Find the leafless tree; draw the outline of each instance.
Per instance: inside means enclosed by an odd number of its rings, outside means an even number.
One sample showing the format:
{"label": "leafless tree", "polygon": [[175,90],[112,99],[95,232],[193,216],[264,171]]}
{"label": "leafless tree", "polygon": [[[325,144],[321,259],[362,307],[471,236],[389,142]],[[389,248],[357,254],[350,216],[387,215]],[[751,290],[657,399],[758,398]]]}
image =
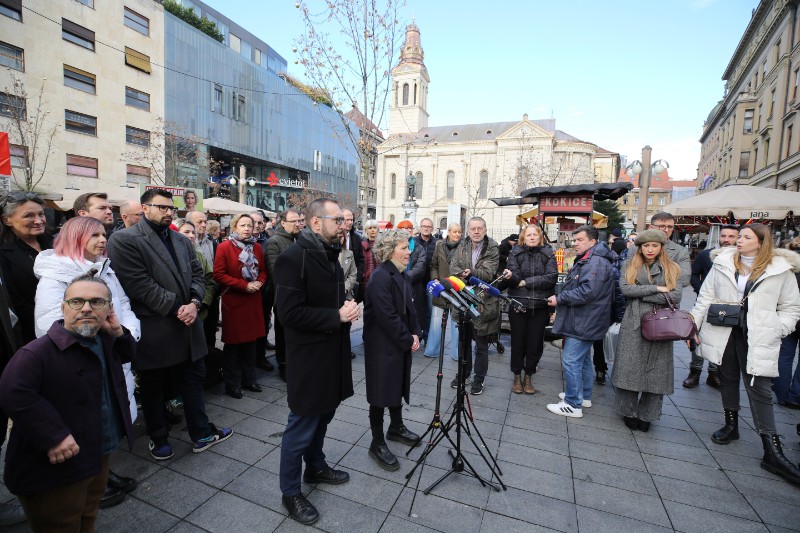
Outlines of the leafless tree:
{"label": "leafless tree", "polygon": [[[376,129],[383,123],[387,99],[390,92],[390,70],[401,44],[402,30],[398,18],[399,9],[405,4],[404,0],[326,0],[317,12],[305,2],[296,3],[306,30],[295,41],[296,62],[302,65],[308,81],[329,99],[341,122],[336,131],[344,130],[341,141],[353,149],[359,160],[360,177],[359,182],[366,189],[370,178],[370,161],[377,145],[372,127]],[[366,120],[354,127],[353,122],[344,115],[351,107],[357,109]],[[367,215],[367,195],[365,190],[365,201],[359,201],[364,222]]]}
{"label": "leafless tree", "polygon": [[143,167],[149,170],[151,183],[167,186],[181,186],[202,187],[205,181],[197,178],[209,176],[213,169],[214,163],[203,148],[206,143],[205,139],[190,134],[178,125],[158,117],[152,130],[132,140],[132,144],[136,145],[121,154],[122,160],[131,164]]}
{"label": "leafless tree", "polygon": [[485,216],[488,209],[494,206],[489,199],[502,193],[502,186],[496,178],[496,164],[493,158],[486,158],[474,167],[479,170],[475,176],[465,176],[462,183],[467,199],[467,218],[475,216]]}
{"label": "leafless tree", "polygon": [[4,94],[0,96],[0,129],[9,131],[9,143],[22,146],[25,151],[26,163],[22,168],[12,168],[12,179],[14,187],[26,191],[33,191],[44,177],[50,157],[56,149],[55,139],[60,128],[60,122],[51,119],[45,96],[45,81],[43,81],[36,95],[30,96],[22,80],[11,72],[11,85],[4,88]]}

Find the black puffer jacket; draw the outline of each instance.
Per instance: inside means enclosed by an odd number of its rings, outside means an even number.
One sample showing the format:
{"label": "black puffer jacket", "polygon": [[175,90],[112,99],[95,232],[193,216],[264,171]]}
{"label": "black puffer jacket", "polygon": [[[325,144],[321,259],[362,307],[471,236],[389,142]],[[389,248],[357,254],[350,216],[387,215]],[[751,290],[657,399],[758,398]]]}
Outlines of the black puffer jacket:
{"label": "black puffer jacket", "polygon": [[[507,268],[513,273],[509,283],[509,296],[518,300],[530,309],[547,307],[546,299],[553,294],[558,275],[556,259],[550,247],[546,246],[527,247],[529,246],[514,246],[508,257]],[[522,287],[518,286],[523,279],[526,285]]]}

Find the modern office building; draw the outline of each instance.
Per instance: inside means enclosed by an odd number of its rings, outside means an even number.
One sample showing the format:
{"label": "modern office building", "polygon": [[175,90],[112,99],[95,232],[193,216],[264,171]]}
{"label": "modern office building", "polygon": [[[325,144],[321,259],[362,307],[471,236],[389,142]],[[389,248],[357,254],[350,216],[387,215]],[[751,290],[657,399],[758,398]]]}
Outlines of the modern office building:
{"label": "modern office building", "polygon": [[[238,187],[227,187],[228,176],[239,178],[241,165],[245,165],[247,181],[245,202],[276,212],[288,206],[291,194],[301,194],[303,189],[310,188],[336,194],[354,206],[357,193],[358,169],[357,158],[348,141],[338,114],[326,105],[317,103],[278,74],[286,73],[287,61],[268,45],[222,14],[200,2],[183,0],[182,4],[193,8],[198,15],[216,23],[224,41],[219,42],[169,13],[165,13],[165,117],[168,123],[185,137],[196,140],[208,157],[219,163],[209,192],[238,198]],[[202,186],[209,177],[192,171],[191,164],[185,164],[180,178],[187,186]]]}

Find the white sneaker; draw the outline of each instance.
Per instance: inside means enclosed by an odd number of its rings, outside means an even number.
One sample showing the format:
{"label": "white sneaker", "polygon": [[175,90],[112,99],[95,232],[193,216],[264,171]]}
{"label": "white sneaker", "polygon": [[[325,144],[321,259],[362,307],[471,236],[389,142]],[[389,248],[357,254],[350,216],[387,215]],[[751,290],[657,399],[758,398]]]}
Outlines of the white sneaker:
{"label": "white sneaker", "polygon": [[[585,398],[582,402],[582,408],[591,408],[592,404],[591,400],[585,400]],[[562,392],[558,395],[561,400],[565,400],[565,394],[566,393]]]}
{"label": "white sneaker", "polygon": [[557,404],[548,404],[547,409],[551,412],[555,414],[568,417],[581,418],[583,416],[581,408],[575,408],[571,406],[562,400],[562,401]]}

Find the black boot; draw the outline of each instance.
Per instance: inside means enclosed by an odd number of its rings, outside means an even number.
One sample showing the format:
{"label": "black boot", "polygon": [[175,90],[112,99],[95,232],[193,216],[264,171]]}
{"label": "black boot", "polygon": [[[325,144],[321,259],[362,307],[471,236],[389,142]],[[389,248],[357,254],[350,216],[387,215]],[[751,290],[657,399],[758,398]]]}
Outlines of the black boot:
{"label": "black boot", "polygon": [[779,435],[760,434],[764,450],[764,455],[761,464],[761,468],[773,473],[796,485],[800,485],[800,470],[784,456]]}
{"label": "black boot", "polygon": [[130,492],[136,488],[138,483],[135,479],[127,477],[120,476],[109,470],[107,485],[110,487],[117,489],[126,493]]}
{"label": "black boot", "polygon": [[693,388],[698,386],[701,370],[692,368],[691,367],[688,377],[683,381],[682,386],[685,388]]}
{"label": "black boot", "polygon": [[400,442],[406,445],[413,446],[419,441],[420,437],[406,428],[402,423],[397,427],[390,423],[386,436],[388,440]]}
{"label": "black boot", "polygon": [[125,498],[126,494],[122,491],[109,485],[107,485],[99,505],[99,508],[103,509],[117,505],[122,502]]}
{"label": "black boot", "polygon": [[389,471],[397,471],[400,467],[399,461],[389,449],[384,439],[373,439],[368,454],[382,469]]}
{"label": "black boot", "polygon": [[712,434],[712,441],[717,444],[724,445],[729,444],[731,441],[739,439],[738,424],[738,411],[725,409],[725,426]]}

